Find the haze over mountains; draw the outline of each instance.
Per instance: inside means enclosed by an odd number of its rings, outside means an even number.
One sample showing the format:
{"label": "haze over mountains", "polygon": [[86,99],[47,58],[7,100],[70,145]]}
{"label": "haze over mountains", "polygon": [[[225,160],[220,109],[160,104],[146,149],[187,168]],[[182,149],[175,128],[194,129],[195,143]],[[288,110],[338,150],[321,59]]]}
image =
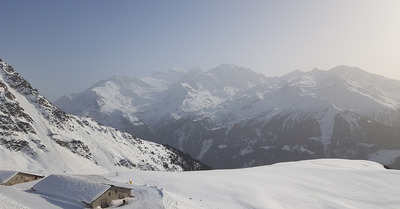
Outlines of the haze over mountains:
{"label": "haze over mountains", "polygon": [[100,173],[134,169],[135,170],[151,170],[172,171],[195,170],[206,168],[201,164],[188,156],[172,148],[139,139],[127,133],[99,124],[92,119],[69,115],[52,104],[35,89],[8,64],[0,60],[0,169],[27,171],[65,173]]}
{"label": "haze over mountains", "polygon": [[228,64],[224,64],[210,70],[195,69],[191,70],[173,69],[166,71],[155,72],[151,77],[141,78],[116,76],[99,82],[81,93],[64,96],[55,102],[57,106],[69,113],[93,118],[99,122],[155,142],[169,144],[216,168],[236,168],[269,164],[284,161],[330,157],[357,159],[368,159],[399,168],[400,145],[399,141],[400,131],[400,81],[392,80],[381,76],[370,74],[358,68],[341,66],[325,71],[315,69],[309,72],[295,71],[284,76],[269,78],[245,68]]}
{"label": "haze over mountains", "polygon": [[[135,196],[123,208],[241,208],[245,207],[276,208],[296,207],[301,208],[329,207],[352,208],[397,208],[399,203],[395,197],[398,192],[397,181],[398,171],[384,169],[382,165],[373,162],[332,159],[324,159],[276,164],[270,166],[233,170],[218,170],[202,172],[147,172],[152,171],[177,171],[207,169],[205,165],[187,155],[168,146],[142,140],[136,137],[140,135],[158,142],[170,144],[217,168],[246,167],[283,161],[330,157],[370,159],[397,168],[400,149],[398,141],[400,124],[398,107],[400,82],[364,72],[357,68],[341,66],[328,71],[315,70],[308,72],[295,71],[282,77],[267,78],[248,69],[230,65],[223,65],[211,70],[190,70],[174,69],[155,73],[151,78],[133,78],[117,76],[99,82],[82,93],[63,97],[59,100],[83,116],[69,115],[49,102],[8,64],[0,60],[0,168],[35,171],[42,173],[62,173],[97,174],[102,175],[86,175],[86,178],[100,180],[113,184],[127,184]],[[83,208],[83,203],[78,199],[59,197],[30,190],[38,182],[31,182],[10,187],[0,186],[0,198],[5,208]],[[128,131],[134,135],[100,124],[88,116]],[[133,179],[133,184],[127,183],[127,179]]]}

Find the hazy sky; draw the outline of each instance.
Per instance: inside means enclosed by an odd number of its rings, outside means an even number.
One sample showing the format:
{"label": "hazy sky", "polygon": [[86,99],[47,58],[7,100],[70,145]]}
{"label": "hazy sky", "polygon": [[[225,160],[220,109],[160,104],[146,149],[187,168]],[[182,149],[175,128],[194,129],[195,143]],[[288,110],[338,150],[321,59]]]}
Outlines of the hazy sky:
{"label": "hazy sky", "polygon": [[283,75],[296,69],[308,71],[315,67],[326,70],[339,65],[357,66],[367,71],[395,79],[400,79],[400,0],[208,0],[120,0],[116,1],[92,0],[1,0],[0,9],[0,58],[9,63],[37,89],[52,100],[64,94],[81,91],[97,81],[116,74],[140,77],[147,76],[156,70],[166,70],[172,67],[181,67],[189,69],[196,67],[208,69],[223,63],[230,63],[249,68],[269,76]]}

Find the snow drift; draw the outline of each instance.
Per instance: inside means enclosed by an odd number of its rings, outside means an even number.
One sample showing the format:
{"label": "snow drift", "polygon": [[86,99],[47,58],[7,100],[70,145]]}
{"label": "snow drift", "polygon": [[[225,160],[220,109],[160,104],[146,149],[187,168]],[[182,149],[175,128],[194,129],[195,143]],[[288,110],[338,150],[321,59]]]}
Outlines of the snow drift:
{"label": "snow drift", "polygon": [[[132,193],[134,197],[131,203],[118,208],[125,209],[131,208],[152,209],[206,209],[210,208],[231,209],[253,208],[264,209],[281,209],[294,208],[298,209],[339,208],[345,209],[364,208],[377,209],[381,208],[390,209],[400,208],[400,201],[398,197],[400,193],[400,171],[384,169],[382,165],[371,161],[353,160],[325,159],[274,164],[274,165],[242,169],[183,172],[167,172],[133,171],[122,172],[117,176],[113,173],[101,175],[112,182],[129,185],[126,181],[133,180]],[[84,207],[81,202],[58,201],[31,191],[21,191],[21,187],[0,187],[1,209],[26,208],[36,209],[47,208],[54,208],[75,209]]]}

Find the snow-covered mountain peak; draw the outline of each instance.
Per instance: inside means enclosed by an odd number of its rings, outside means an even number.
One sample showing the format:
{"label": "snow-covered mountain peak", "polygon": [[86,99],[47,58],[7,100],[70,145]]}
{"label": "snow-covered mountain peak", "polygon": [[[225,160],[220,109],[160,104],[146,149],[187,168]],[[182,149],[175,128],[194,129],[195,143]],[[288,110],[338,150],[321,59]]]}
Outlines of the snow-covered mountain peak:
{"label": "snow-covered mountain peak", "polygon": [[225,100],[230,98],[236,94],[236,93],[245,91],[258,85],[265,83],[267,79],[264,75],[256,73],[249,69],[243,67],[239,67],[231,64],[224,64],[209,70],[192,70],[187,73],[179,82],[185,82],[191,85],[192,87],[201,91],[207,91],[212,95],[220,98]]}
{"label": "snow-covered mountain peak", "polygon": [[333,76],[337,76],[340,78],[358,78],[354,76],[377,76],[372,74],[371,74],[357,67],[352,67],[344,65],[340,65],[328,70],[322,70],[318,68],[315,68],[309,71],[307,71],[295,70],[285,75],[280,78],[282,80],[290,78],[304,76],[304,75],[319,78],[317,77],[321,77],[325,79],[328,77]]}
{"label": "snow-covered mountain peak", "polygon": [[135,77],[129,76],[115,75],[105,80],[105,82],[107,82],[111,81],[119,85],[120,86],[124,87],[128,87],[133,83],[138,82],[141,80]]}
{"label": "snow-covered mountain peak", "polygon": [[[238,85],[240,81],[245,81],[248,83],[246,84],[257,85],[263,83],[267,78],[263,75],[255,72],[250,69],[244,67],[240,67],[232,64],[223,64],[221,65],[208,71],[209,72],[214,75],[220,80],[226,82],[224,83],[230,84],[233,86]],[[226,81],[223,79],[227,79]]]}
{"label": "snow-covered mountain peak", "polygon": [[91,89],[101,87],[99,88],[110,87],[117,89],[129,90],[136,94],[146,93],[149,91],[156,90],[161,86],[154,85],[151,82],[151,78],[146,80],[135,77],[117,75],[98,82],[91,87]]}
{"label": "snow-covered mountain peak", "polygon": [[252,72],[252,70],[232,64],[225,63],[218,66],[213,69],[209,70],[215,74],[219,74],[223,75],[239,73],[247,73]]}
{"label": "snow-covered mountain peak", "polygon": [[364,74],[362,75],[369,74],[367,72],[357,67],[353,67],[345,65],[339,65],[327,71],[329,71],[335,74],[340,75],[347,75]]}
{"label": "snow-covered mountain peak", "polygon": [[302,71],[297,69],[293,71],[288,73],[287,74],[282,76],[282,78],[286,78],[297,77],[302,75],[305,73]]}
{"label": "snow-covered mountain peak", "polygon": [[180,78],[181,79],[188,71],[182,68],[174,67],[170,69],[165,71],[155,71],[152,75],[151,77],[161,80],[162,80],[170,84],[177,82]]}
{"label": "snow-covered mountain peak", "polygon": [[[339,80],[343,82],[349,83],[356,82],[362,82],[364,86],[365,85],[369,83],[373,84],[382,80],[391,80],[389,79],[379,75],[369,73],[357,67],[352,67],[344,65],[340,65],[329,70],[315,70],[308,72],[306,72],[306,74],[311,75],[315,77],[319,80],[329,80],[327,79],[334,80]],[[381,85],[380,83],[377,85]]]}
{"label": "snow-covered mountain peak", "polygon": [[[328,73],[332,73],[335,77],[335,83],[330,81],[331,85],[341,85],[346,87],[353,94],[358,96],[352,99],[359,97],[369,98],[369,100],[374,101],[378,103],[384,107],[389,108],[394,110],[398,108],[400,104],[400,93],[396,90],[400,88],[400,81],[388,79],[382,76],[377,75],[369,73],[360,69],[356,67],[339,66],[327,72]],[[359,104],[363,106],[368,106],[368,103]]]}
{"label": "snow-covered mountain peak", "polygon": [[[280,77],[268,78],[245,68],[229,64],[224,64],[212,69],[193,69],[186,72],[179,71],[179,78],[173,82],[151,77],[154,83],[164,83],[164,90],[155,91],[130,97],[111,86],[102,92],[110,91],[110,96],[101,96],[105,104],[109,103],[111,107],[119,107],[108,111],[98,108],[90,112],[84,104],[79,107],[101,122],[132,133],[141,133],[134,128],[140,127],[146,134],[150,133],[157,142],[170,144],[217,167],[243,167],[256,165],[289,159],[298,159],[289,157],[295,155],[299,157],[310,156],[360,157],[367,159],[366,153],[373,153],[380,149],[389,149],[386,144],[375,140],[383,137],[382,141],[395,140],[391,138],[397,133],[385,134],[385,130],[391,130],[400,127],[400,82],[371,74],[354,67],[339,66],[330,70],[315,69],[307,72],[297,70]],[[82,103],[78,98],[68,104],[58,103],[69,112],[68,108],[73,107],[73,103]],[[371,132],[369,128],[370,124],[377,124],[372,135],[362,135]],[[178,72],[171,71],[164,74],[170,75]],[[144,88],[138,85],[135,90]],[[102,94],[98,91],[95,98]],[[281,153],[290,153],[288,157]],[[144,79],[140,79],[144,82],[151,83]],[[97,104],[97,100],[92,100]]]}
{"label": "snow-covered mountain peak", "polygon": [[[64,111],[61,110],[44,97],[38,93],[37,89],[33,89],[29,82],[27,81],[17,72],[9,65],[1,60],[0,64],[1,72],[0,83],[1,81],[1,86],[4,90],[5,97],[9,99],[5,105],[13,104],[15,106],[12,111],[20,112],[19,114],[26,115],[28,114],[22,113],[25,110],[20,106],[24,102],[34,105],[40,112],[45,118],[50,119],[53,125],[56,124],[60,127],[62,126],[62,122],[67,120],[69,118]],[[8,107],[8,111],[11,111]]]}
{"label": "snow-covered mountain peak", "polygon": [[381,76],[371,74],[356,67],[339,66],[329,70],[314,70],[307,72],[295,71],[286,75],[281,77],[276,85],[279,88],[286,88],[290,87],[299,89],[302,94],[307,95],[324,100],[338,108],[356,110],[363,115],[367,115],[373,110],[381,113],[386,111],[387,109],[394,110],[399,107],[400,93],[396,90],[400,88],[400,81],[391,80]]}
{"label": "snow-covered mountain peak", "polygon": [[172,148],[139,139],[129,134],[99,124],[92,119],[68,115],[48,101],[9,65],[1,60],[0,68],[0,169],[30,170],[50,172],[70,172],[93,173],[109,171],[132,169],[145,170],[165,170],[176,171],[201,167],[201,165],[186,155]]}

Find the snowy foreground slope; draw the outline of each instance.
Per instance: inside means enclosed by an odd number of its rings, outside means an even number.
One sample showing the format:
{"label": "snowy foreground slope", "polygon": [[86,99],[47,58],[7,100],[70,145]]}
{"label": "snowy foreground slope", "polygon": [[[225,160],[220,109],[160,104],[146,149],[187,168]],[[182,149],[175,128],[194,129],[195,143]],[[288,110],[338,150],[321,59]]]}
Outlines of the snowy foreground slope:
{"label": "snowy foreground slope", "polygon": [[100,173],[131,169],[173,171],[194,170],[201,169],[203,165],[189,156],[166,146],[142,140],[124,132],[99,124],[90,118],[69,115],[52,104],[35,89],[8,64],[0,60],[0,169],[10,170],[61,173]]}
{"label": "snowy foreground slope", "polygon": [[[133,200],[129,204],[118,208],[125,209],[131,208],[152,209],[201,209],[217,208],[222,209],[262,208],[281,209],[294,208],[298,209],[323,208],[387,208],[400,208],[400,170],[385,170],[382,165],[369,161],[363,161],[328,159],[282,163],[259,167],[231,170],[224,170],[181,172],[129,171],[121,173],[117,176],[113,173],[100,176],[88,176],[88,178],[106,178],[106,181],[118,182],[132,188]],[[21,185],[14,187],[0,187],[0,209],[17,208],[29,208],[33,209],[46,208],[65,208],[74,209],[83,207],[79,202],[62,201],[27,190],[32,185]],[[126,184],[129,180],[133,181],[133,185]]]}

